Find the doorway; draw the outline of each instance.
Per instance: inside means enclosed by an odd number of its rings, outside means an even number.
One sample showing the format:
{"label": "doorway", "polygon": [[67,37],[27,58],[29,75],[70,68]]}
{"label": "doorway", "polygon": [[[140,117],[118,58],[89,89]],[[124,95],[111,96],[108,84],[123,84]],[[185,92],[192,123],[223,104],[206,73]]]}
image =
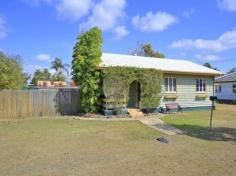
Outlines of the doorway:
{"label": "doorway", "polygon": [[140,88],[140,83],[138,81],[134,81],[130,84],[129,91],[128,107],[129,108],[139,108],[140,96],[141,89]]}

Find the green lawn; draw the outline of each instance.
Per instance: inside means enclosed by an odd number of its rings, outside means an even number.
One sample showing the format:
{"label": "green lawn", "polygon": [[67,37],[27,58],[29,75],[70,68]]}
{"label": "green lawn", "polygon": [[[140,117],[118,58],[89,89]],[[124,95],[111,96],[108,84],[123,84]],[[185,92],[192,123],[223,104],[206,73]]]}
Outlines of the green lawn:
{"label": "green lawn", "polygon": [[174,126],[185,131],[187,135],[195,137],[202,139],[210,140],[215,141],[213,140],[226,141],[232,141],[236,142],[236,106],[234,105],[226,105],[218,104],[215,111],[213,111],[212,129],[211,131],[209,130],[210,120],[210,111],[204,111],[186,112],[182,114],[172,114],[164,117],[161,119],[169,124]]}
{"label": "green lawn", "polygon": [[[236,108],[232,109],[233,106],[221,105],[215,113],[217,114],[213,122],[214,128],[212,134],[219,133],[226,135],[224,138],[210,138],[207,130],[209,112],[197,112],[185,113],[182,115],[173,115],[162,118],[169,123],[186,130],[188,135],[168,136],[160,133],[144,125],[137,121],[85,121],[73,119],[54,119],[26,120],[11,122],[0,122],[0,175],[7,176],[32,176],[91,175],[156,175],[173,175],[177,176],[210,175],[214,176],[229,175],[236,175],[236,143],[235,139],[236,117]],[[170,140],[170,144],[162,144],[155,140],[158,136],[165,136]],[[192,133],[196,133],[199,129],[199,133],[206,132],[206,138],[203,134],[195,136]],[[190,126],[194,128],[191,134]],[[222,131],[216,130],[221,128]]]}

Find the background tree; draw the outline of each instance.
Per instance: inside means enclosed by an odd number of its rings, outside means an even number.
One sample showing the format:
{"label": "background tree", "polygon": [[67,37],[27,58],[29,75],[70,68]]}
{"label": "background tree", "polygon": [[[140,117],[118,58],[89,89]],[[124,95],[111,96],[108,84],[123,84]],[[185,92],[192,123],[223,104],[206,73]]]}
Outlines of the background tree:
{"label": "background tree", "polygon": [[151,43],[138,43],[138,46],[133,51],[132,50],[130,54],[133,55],[141,56],[150,57],[161,58],[165,58],[165,55],[163,53],[156,51],[154,51],[154,50]]}
{"label": "background tree", "polygon": [[228,74],[235,72],[236,72],[236,68],[234,67],[230,69],[227,73]]}
{"label": "background tree", "polygon": [[81,102],[84,112],[96,112],[99,106],[100,88],[100,72],[96,69],[101,61],[102,51],[101,52],[102,42],[103,41],[101,31],[99,28],[95,27],[77,37],[77,42],[74,47],[72,65],[72,74],[73,80],[75,80],[78,85],[81,86]]}
{"label": "background tree", "polygon": [[208,62],[207,62],[202,65],[211,69],[213,69],[218,71],[220,70],[216,67],[214,67]]}
{"label": "background tree", "polygon": [[48,70],[48,69],[41,70],[37,69],[34,73],[34,75],[31,82],[32,84],[37,85],[37,82],[42,80],[45,81],[51,80],[51,75],[49,71]]}
{"label": "background tree", "polygon": [[3,54],[5,53],[0,52],[0,89],[21,89],[23,86],[25,79],[24,74],[23,76],[23,71],[22,67],[21,60],[20,56],[10,56]]}
{"label": "background tree", "polygon": [[207,62],[202,65],[209,68],[212,68],[211,64],[208,62]]}
{"label": "background tree", "polygon": [[24,74],[23,72],[23,75],[25,79],[24,84],[27,84],[31,77],[31,74],[25,72]]}
{"label": "background tree", "polygon": [[68,77],[69,73],[69,72],[67,68],[70,66],[67,64],[62,63],[62,60],[59,58],[55,58],[51,63],[52,66],[50,67],[55,70],[56,73],[52,76],[52,80],[57,81],[65,81],[66,79],[66,77],[64,73],[65,71]]}

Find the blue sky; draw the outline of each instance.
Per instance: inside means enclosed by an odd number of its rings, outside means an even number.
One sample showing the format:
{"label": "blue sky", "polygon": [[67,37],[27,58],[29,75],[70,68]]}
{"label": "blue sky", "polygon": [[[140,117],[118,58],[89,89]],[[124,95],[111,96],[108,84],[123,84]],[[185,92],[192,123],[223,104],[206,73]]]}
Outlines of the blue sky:
{"label": "blue sky", "polygon": [[71,57],[76,37],[82,30],[86,30],[94,26],[100,27],[103,31],[104,42],[103,47],[104,52],[127,54],[131,50],[136,47],[137,42],[148,42],[152,43],[155,49],[164,53],[167,58],[182,59],[186,59],[201,64],[205,62],[209,62],[224,72],[233,67],[236,67],[236,0],[139,0],[35,0],[0,0],[0,49],[6,53],[11,54],[18,54],[22,57],[25,71],[32,72],[38,68],[50,67],[51,60],[55,57],[62,58],[64,62],[71,64]]}

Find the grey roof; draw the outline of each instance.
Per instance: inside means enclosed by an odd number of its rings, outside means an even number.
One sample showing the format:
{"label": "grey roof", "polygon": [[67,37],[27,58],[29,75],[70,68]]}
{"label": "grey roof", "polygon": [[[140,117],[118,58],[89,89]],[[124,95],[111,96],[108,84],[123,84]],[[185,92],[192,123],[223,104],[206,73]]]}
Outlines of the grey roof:
{"label": "grey roof", "polygon": [[227,74],[223,76],[216,78],[215,82],[219,83],[222,82],[236,82],[236,72],[232,72],[234,73]]}

